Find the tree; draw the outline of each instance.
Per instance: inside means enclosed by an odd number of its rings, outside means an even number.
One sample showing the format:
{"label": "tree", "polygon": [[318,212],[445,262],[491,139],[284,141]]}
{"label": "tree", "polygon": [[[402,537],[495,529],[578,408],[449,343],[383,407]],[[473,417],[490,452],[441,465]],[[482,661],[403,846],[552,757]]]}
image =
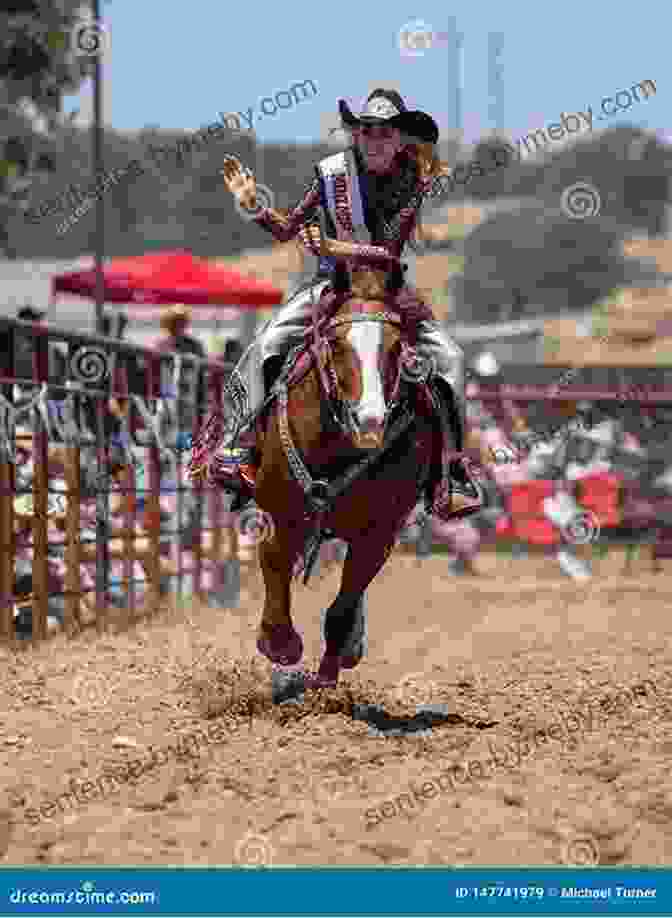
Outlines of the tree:
{"label": "tree", "polygon": [[27,207],[30,190],[37,175],[56,170],[56,136],[63,123],[61,112],[61,94],[75,92],[90,66],[86,58],[74,56],[69,46],[69,37],[81,7],[81,0],[0,0],[0,147],[0,246],[8,257],[14,256],[9,227],[12,220]]}
{"label": "tree", "polygon": [[464,272],[454,289],[458,321],[498,321],[508,312],[510,318],[585,309],[611,289],[628,282],[624,259],[619,251],[624,230],[617,224],[600,218],[571,220],[559,210],[549,210],[541,202],[529,201],[500,210],[482,223],[467,237],[464,247]]}

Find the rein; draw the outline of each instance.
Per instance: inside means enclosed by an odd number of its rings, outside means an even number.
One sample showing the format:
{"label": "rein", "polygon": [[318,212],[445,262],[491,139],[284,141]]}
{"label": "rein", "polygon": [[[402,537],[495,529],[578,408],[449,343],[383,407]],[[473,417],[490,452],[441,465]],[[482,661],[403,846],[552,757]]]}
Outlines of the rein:
{"label": "rein", "polygon": [[[313,478],[291,436],[288,412],[289,380],[285,377],[274,386],[278,399],[278,422],[280,438],[290,470],[303,491],[308,503],[308,511],[305,518],[314,521],[305,556],[304,585],[308,581],[322,542],[329,535],[323,526],[324,518],[333,508],[334,502],[371,466],[382,458],[413,422],[413,413],[406,407],[400,416],[386,432],[385,440],[382,446],[369,454],[333,481]],[[333,419],[346,434],[352,430],[349,416],[345,424],[337,418],[333,409],[333,400],[338,394],[338,384],[331,356],[328,332],[342,325],[350,325],[356,322],[378,322],[402,325],[401,316],[386,311],[377,313],[353,313],[319,321],[315,319],[313,329],[313,340],[310,351],[317,372],[321,394],[330,406]],[[400,360],[400,366],[395,386],[393,399],[388,407],[388,419],[392,410],[398,406],[404,360]]]}

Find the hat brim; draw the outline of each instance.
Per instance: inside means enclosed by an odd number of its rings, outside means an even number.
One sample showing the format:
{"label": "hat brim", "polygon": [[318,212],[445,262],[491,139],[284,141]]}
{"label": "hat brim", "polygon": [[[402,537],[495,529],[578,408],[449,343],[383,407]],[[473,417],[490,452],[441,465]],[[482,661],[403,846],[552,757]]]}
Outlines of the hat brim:
{"label": "hat brim", "polygon": [[355,128],[361,125],[375,125],[395,127],[412,138],[422,142],[435,144],[439,137],[439,130],[437,124],[431,116],[418,110],[404,112],[390,118],[382,118],[371,116],[357,117],[351,110],[345,100],[340,100],[338,105],[341,118],[346,127]]}

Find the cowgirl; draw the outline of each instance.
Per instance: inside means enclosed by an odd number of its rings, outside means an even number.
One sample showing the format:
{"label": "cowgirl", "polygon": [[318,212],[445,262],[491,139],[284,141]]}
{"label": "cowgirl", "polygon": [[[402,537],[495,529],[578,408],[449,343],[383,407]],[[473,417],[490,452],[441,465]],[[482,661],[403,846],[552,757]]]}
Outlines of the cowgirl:
{"label": "cowgirl", "polygon": [[[370,94],[361,116],[355,116],[343,100],[338,104],[341,118],[353,141],[347,150],[318,162],[315,176],[298,205],[287,214],[258,205],[255,178],[233,158],[227,158],[223,172],[225,183],[240,208],[251,214],[256,223],[282,242],[298,237],[318,259],[316,275],[296,291],[240,361],[232,375],[251,412],[259,408],[274,383],[291,347],[300,343],[312,320],[313,301],[326,309],[350,290],[353,268],[369,266],[385,279],[384,297],[387,308],[426,317],[418,323],[418,352],[434,361],[433,385],[454,440],[443,445],[446,451],[459,454],[463,448],[463,424],[462,417],[463,367],[462,352],[444,333],[414,289],[404,283],[403,249],[416,229],[421,205],[447,169],[435,153],[439,130],[433,118],[421,111],[409,111],[399,93],[379,88]],[[448,465],[450,482],[444,480],[434,493],[432,512],[445,520],[468,515],[482,509],[482,494],[459,457]],[[228,466],[217,463],[217,476],[224,488],[237,492],[236,510],[253,494],[259,459],[252,430],[247,431],[240,443],[246,447],[226,451]],[[222,455],[223,429],[213,416],[195,443],[190,469],[192,477],[213,474],[215,451]]]}

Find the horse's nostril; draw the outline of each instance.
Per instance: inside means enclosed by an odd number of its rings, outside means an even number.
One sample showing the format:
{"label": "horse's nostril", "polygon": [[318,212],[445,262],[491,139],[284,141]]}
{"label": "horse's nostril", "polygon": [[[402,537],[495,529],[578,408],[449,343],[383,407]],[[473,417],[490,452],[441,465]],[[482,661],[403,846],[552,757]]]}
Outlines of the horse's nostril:
{"label": "horse's nostril", "polygon": [[376,449],[381,446],[384,438],[384,422],[373,419],[366,419],[358,424],[356,437],[356,441],[359,448],[368,449]]}

